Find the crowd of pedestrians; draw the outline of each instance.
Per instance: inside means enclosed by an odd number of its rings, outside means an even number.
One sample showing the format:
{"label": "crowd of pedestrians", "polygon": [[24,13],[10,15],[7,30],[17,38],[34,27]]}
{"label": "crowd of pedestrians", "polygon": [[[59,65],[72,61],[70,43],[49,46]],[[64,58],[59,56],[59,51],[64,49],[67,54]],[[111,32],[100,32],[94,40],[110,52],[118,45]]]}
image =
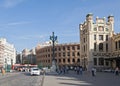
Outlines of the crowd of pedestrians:
{"label": "crowd of pedestrians", "polygon": [[[56,70],[59,75],[64,74],[68,74],[71,69],[69,68],[71,67],[66,66],[62,66],[60,67]],[[76,66],[71,70],[74,71],[75,74],[79,75],[83,75],[83,71],[85,71],[83,67],[81,66]],[[95,67],[92,67],[90,73],[91,71],[91,74],[94,78],[96,76],[97,70]],[[117,77],[119,74],[119,68],[117,66],[114,72],[114,73]]]}

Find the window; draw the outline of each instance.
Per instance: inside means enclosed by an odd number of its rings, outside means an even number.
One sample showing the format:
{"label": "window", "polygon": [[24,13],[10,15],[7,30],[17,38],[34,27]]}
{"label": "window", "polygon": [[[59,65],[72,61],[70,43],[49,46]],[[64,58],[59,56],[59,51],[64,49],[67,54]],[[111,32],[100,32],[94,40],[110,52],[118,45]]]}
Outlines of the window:
{"label": "window", "polygon": [[106,43],[106,52],[108,52],[108,43]]}
{"label": "window", "polygon": [[64,64],[65,63],[65,59],[63,59]]}
{"label": "window", "polygon": [[61,53],[59,53],[59,57],[61,57]]}
{"label": "window", "polygon": [[85,44],[84,46],[84,53],[85,51]]}
{"label": "window", "polygon": [[76,53],[72,52],[72,56],[75,56],[75,54]]}
{"label": "window", "polygon": [[104,27],[102,26],[97,27],[99,28],[99,31],[104,31]]}
{"label": "window", "polygon": [[80,46],[77,46],[78,51],[80,48]]}
{"label": "window", "polygon": [[117,43],[117,42],[115,42],[115,47],[117,51],[117,46],[118,48]]}
{"label": "window", "polygon": [[120,49],[120,40],[118,41],[119,43],[119,51]]}
{"label": "window", "polygon": [[106,28],[106,32],[107,31],[110,29]]}
{"label": "window", "polygon": [[96,40],[96,35],[94,35],[94,40]]}
{"label": "window", "polygon": [[72,59],[72,62],[75,62],[75,59]]}
{"label": "window", "polygon": [[99,35],[99,40],[103,40],[103,35]]}
{"label": "window", "polygon": [[81,53],[77,52],[77,56],[80,56],[80,54]]}
{"label": "window", "polygon": [[94,65],[97,65],[97,58],[92,59],[94,60]]}
{"label": "window", "polygon": [[61,59],[59,59],[59,62],[61,62]]}
{"label": "window", "polygon": [[99,46],[99,51],[103,51],[103,43],[100,43]]}
{"label": "window", "polygon": [[105,63],[106,66],[109,66],[109,62],[107,60]]}
{"label": "window", "polygon": [[63,47],[63,50],[65,50],[65,47]]}
{"label": "window", "polygon": [[70,50],[70,47],[68,45],[67,50]]}
{"label": "window", "polygon": [[95,26],[94,31],[97,31],[97,28]]}
{"label": "window", "polygon": [[67,56],[70,56],[70,52],[67,52]]}
{"label": "window", "polygon": [[99,65],[104,65],[104,58],[99,58]]}
{"label": "window", "polygon": [[63,52],[63,57],[65,57],[65,52]]}
{"label": "window", "polygon": [[72,46],[72,50],[75,50],[75,48],[76,47]]}
{"label": "window", "polygon": [[70,59],[68,59],[68,62],[70,62]]}
{"label": "window", "polygon": [[61,48],[59,46],[59,51],[61,51]]}
{"label": "window", "polygon": [[80,62],[80,59],[77,59],[77,62]]}
{"label": "window", "polygon": [[50,60],[48,60],[48,63],[50,63]]}
{"label": "window", "polygon": [[96,51],[96,43],[94,43],[94,51]]}
{"label": "window", "polygon": [[84,44],[85,42],[85,37],[84,39]]}
{"label": "window", "polygon": [[57,48],[55,48],[55,51],[57,51]]}
{"label": "window", "polygon": [[106,35],[106,41],[108,41],[108,35]]}

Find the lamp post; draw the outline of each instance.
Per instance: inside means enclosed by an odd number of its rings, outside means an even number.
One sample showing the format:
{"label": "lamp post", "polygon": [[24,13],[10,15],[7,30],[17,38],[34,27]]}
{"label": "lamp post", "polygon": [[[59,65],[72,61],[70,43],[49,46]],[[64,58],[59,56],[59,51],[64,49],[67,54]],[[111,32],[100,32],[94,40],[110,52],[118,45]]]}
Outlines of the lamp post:
{"label": "lamp post", "polygon": [[52,32],[52,36],[50,36],[50,40],[52,41],[52,71],[56,72],[54,71],[56,71],[56,66],[55,53],[55,43],[57,40],[57,36],[54,35],[54,32]]}

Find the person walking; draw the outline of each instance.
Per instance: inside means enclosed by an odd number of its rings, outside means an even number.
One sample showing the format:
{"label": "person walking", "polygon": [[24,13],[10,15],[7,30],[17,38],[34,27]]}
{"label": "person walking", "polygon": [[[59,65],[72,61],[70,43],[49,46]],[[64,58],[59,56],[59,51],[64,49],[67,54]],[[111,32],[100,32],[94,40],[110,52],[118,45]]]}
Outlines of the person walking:
{"label": "person walking", "polygon": [[76,69],[78,75],[79,75],[80,67],[78,65]]}
{"label": "person walking", "polygon": [[92,76],[96,76],[96,70],[93,66],[92,71]]}
{"label": "person walking", "polygon": [[119,68],[117,66],[115,70],[115,75],[119,75]]}
{"label": "person walking", "polygon": [[5,76],[5,71],[3,67],[1,70],[3,76],[4,74]]}
{"label": "person walking", "polygon": [[83,69],[81,65],[80,68],[80,73],[82,76]]}

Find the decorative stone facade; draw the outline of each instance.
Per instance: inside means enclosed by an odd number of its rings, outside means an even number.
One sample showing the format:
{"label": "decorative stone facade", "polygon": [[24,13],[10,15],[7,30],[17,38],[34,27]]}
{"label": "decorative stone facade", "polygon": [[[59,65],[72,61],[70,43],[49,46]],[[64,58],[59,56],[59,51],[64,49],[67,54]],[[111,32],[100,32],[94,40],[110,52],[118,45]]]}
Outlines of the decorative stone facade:
{"label": "decorative stone facade", "polygon": [[112,16],[108,16],[108,20],[107,22],[105,18],[98,18],[97,16],[96,21],[97,22],[94,22],[93,15],[94,14],[87,14],[86,19],[82,25],[81,23],[79,27],[80,31],[80,43],[81,51],[80,49],[81,64],[82,66],[87,68],[89,71],[93,66],[96,67],[110,67],[111,64],[110,63],[108,60],[104,60],[107,58],[110,58],[110,54],[112,51],[112,39],[114,31],[114,17]]}

